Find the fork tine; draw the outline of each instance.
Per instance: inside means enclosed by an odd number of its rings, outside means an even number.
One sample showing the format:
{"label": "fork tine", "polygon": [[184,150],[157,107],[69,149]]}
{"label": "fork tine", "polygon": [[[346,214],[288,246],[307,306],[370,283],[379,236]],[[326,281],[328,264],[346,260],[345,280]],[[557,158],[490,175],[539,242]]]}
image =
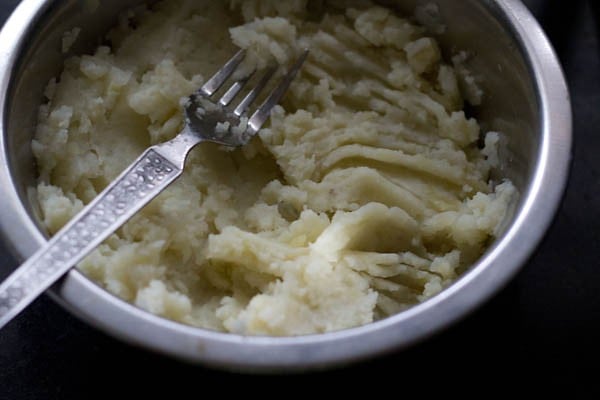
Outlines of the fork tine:
{"label": "fork tine", "polygon": [[245,50],[242,49],[237,52],[218,72],[214,75],[200,88],[200,92],[206,96],[210,96],[216,92],[232,74],[243,59],[245,55]]}
{"label": "fork tine", "polygon": [[232,100],[236,97],[241,90],[251,78],[255,72],[253,72],[244,78],[235,82],[220,99],[218,103],[225,107],[230,104]]}
{"label": "fork tine", "polygon": [[256,133],[269,117],[273,107],[278,104],[283,97],[292,82],[309,54],[309,50],[305,49],[303,53],[295,63],[290,68],[285,76],[281,80],[277,87],[271,92],[267,98],[259,108],[252,116],[248,122],[248,132],[252,135]]}
{"label": "fork tine", "polygon": [[267,84],[268,82],[276,71],[278,67],[270,67],[258,83],[246,96],[238,105],[233,112],[236,116],[240,117],[248,108],[257,97]]}

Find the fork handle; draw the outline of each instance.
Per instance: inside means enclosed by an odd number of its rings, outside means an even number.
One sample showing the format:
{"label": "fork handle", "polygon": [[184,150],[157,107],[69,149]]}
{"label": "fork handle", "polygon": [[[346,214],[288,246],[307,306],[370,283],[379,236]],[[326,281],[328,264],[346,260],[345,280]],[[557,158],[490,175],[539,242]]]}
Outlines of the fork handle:
{"label": "fork handle", "polygon": [[[40,249],[9,276],[0,286],[0,329],[45,290],[101,243],[172,182],[182,173],[186,151],[179,153],[179,159],[174,159],[171,155],[174,143],[164,144],[150,147],[114,181]],[[178,141],[174,141],[177,148]]]}

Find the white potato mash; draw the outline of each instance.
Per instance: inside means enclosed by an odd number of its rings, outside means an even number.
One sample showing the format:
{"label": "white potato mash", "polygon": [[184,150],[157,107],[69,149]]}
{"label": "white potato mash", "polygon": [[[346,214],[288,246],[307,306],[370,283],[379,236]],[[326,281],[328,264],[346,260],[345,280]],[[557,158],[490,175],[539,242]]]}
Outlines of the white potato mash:
{"label": "white potato mash", "polygon": [[297,335],[332,331],[361,325],[399,312],[440,292],[480,256],[497,232],[517,191],[509,181],[493,186],[488,177],[495,156],[496,133],[487,134],[484,149],[478,147],[481,130],[476,120],[466,117],[455,69],[443,61],[436,41],[421,28],[389,10],[366,2],[320,1],[235,0],[225,1],[170,0],[125,14],[94,54],[67,59],[63,74],[47,87],[48,103],[41,107],[33,148],[39,167],[39,199],[44,221],[50,232],[56,232],[148,146],[174,137],[183,125],[182,100],[195,90],[235,52],[236,46],[249,49],[245,69],[264,68],[273,60],[283,65],[291,62],[307,47],[311,54],[281,106],[276,109],[269,123],[248,146],[234,151],[210,144],[202,144],[191,153],[184,175],[81,263],[80,269],[112,293],[153,313],[197,327],[253,335]]}

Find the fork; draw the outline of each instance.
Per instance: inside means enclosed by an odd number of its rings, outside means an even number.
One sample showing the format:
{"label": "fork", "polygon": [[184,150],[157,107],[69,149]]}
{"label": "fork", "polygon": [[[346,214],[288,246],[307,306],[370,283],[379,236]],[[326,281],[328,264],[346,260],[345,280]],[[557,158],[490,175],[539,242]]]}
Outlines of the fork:
{"label": "fork", "polygon": [[304,51],[254,113],[248,119],[247,112],[274,75],[278,68],[270,68],[232,111],[230,105],[251,77],[236,80],[217,102],[213,101],[214,95],[232,75],[245,57],[245,50],[240,50],[213,76],[197,91],[190,96],[184,105],[185,123],[183,130],[172,140],[150,147],[117,178],[42,247],[11,274],[0,286],[0,329],[44,291],[54,283],[182,174],[186,158],[191,149],[200,143],[207,141],[230,147],[240,147],[247,143],[259,130],[269,117],[273,107],[280,102],[308,55],[308,50]]}

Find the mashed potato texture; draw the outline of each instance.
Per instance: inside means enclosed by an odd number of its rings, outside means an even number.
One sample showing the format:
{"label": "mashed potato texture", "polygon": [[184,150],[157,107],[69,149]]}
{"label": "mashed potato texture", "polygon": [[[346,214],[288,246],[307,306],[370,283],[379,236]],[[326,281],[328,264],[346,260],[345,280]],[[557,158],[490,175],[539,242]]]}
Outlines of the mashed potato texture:
{"label": "mashed potato texture", "polygon": [[307,47],[311,54],[280,107],[275,110],[269,123],[248,146],[233,150],[210,144],[202,144],[191,153],[183,176],[83,261],[79,269],[114,294],[150,312],[194,326],[250,335],[298,335],[331,331],[362,325],[401,311],[440,292],[481,255],[495,234],[517,192],[509,181],[493,186],[488,180],[498,134],[490,133],[483,149],[477,146],[482,135],[477,121],[466,116],[454,66],[444,63],[437,43],[424,30],[390,10],[363,1],[251,0],[212,1],[170,0],[125,14],[96,53],[68,59],[61,77],[47,87],[48,102],[41,107],[33,148],[39,167],[38,193],[45,225],[55,233],[148,146],[173,138],[183,126],[182,100],[196,89],[240,47],[249,49],[244,69],[265,68],[272,62],[289,64]]}

